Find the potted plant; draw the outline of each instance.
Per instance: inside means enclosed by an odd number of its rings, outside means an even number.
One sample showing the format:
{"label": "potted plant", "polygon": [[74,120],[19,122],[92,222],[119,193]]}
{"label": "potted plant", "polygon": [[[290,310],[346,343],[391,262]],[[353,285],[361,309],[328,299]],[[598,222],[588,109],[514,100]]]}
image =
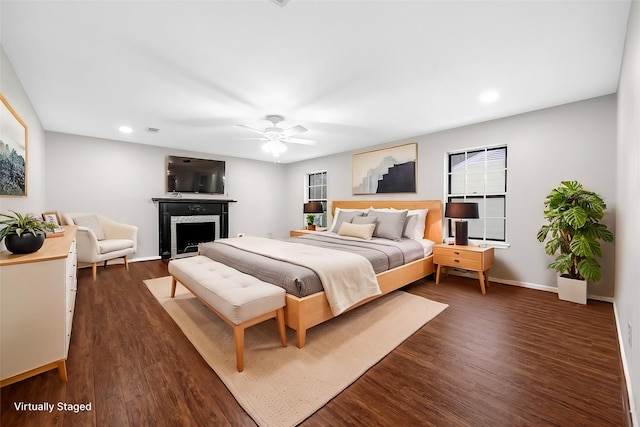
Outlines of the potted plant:
{"label": "potted plant", "polygon": [[54,224],[44,224],[37,218],[29,214],[22,214],[12,211],[14,215],[6,214],[0,214],[4,219],[0,221],[0,225],[4,225],[4,228],[0,229],[0,241],[4,239],[5,245],[9,251],[15,254],[25,254],[35,252],[41,248],[44,242],[46,235],[45,230],[50,228]]}
{"label": "potted plant", "polygon": [[598,194],[584,189],[578,181],[562,181],[560,186],[552,190],[546,199],[544,215],[548,223],[540,228],[537,234],[537,238],[541,243],[546,240],[545,251],[548,255],[555,255],[556,259],[547,266],[558,272],[558,293],[560,299],[586,304],[587,282],[598,282],[601,278],[601,268],[596,258],[602,256],[600,242],[612,242],[614,237],[604,224],[598,222],[603,218],[606,205],[603,199]]}
{"label": "potted plant", "polygon": [[315,230],[316,226],[315,228],[314,222],[315,220],[315,215],[311,214],[307,214],[309,215],[306,215],[307,227],[308,230]]}

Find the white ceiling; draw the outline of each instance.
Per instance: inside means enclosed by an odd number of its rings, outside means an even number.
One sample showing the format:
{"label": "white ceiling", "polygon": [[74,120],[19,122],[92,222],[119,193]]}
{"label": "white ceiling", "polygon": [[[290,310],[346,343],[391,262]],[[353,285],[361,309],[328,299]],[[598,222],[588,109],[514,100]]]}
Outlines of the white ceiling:
{"label": "white ceiling", "polygon": [[[270,0],[194,1],[1,1],[1,42],[46,130],[190,150],[206,153],[272,161],[256,141],[242,140],[256,135],[236,124],[265,128],[265,114],[284,114],[283,128],[299,124],[310,130],[298,136],[319,141],[315,147],[293,145],[278,159],[284,163],[363,148],[441,130],[612,93],[616,93],[630,0],[572,1],[374,1],[290,0],[284,8]],[[477,98],[486,90],[496,90],[500,97],[492,104],[482,104]],[[117,131],[122,124],[134,128],[128,136]],[[147,126],[161,129],[158,133],[145,132]]]}

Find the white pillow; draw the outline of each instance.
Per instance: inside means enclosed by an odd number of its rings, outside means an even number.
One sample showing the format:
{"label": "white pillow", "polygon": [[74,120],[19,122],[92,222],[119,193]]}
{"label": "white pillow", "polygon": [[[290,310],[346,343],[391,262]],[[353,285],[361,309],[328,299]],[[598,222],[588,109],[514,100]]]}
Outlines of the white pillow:
{"label": "white pillow", "polygon": [[376,224],[354,224],[346,222],[343,222],[338,232],[338,235],[345,236],[354,237],[366,240],[370,240],[376,227]]}
{"label": "white pillow", "polygon": [[96,236],[97,240],[105,240],[105,235],[102,227],[96,215],[87,215],[73,218],[74,222],[77,226],[85,227],[93,231]]}

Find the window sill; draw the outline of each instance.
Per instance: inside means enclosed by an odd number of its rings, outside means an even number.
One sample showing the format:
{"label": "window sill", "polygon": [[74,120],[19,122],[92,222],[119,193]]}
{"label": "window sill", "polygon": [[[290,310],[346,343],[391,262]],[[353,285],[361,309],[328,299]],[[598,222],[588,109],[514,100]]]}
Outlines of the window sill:
{"label": "window sill", "polygon": [[[469,239],[469,246],[489,247],[493,247],[499,249],[508,249],[510,246],[510,244],[506,242],[488,241],[483,241],[479,240]],[[454,242],[454,238],[448,238],[444,239],[444,243]]]}

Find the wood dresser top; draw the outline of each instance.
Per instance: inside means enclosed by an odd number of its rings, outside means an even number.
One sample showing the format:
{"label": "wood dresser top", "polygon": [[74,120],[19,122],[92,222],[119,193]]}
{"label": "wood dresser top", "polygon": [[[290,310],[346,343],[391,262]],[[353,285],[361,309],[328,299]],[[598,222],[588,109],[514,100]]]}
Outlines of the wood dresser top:
{"label": "wood dresser top", "polygon": [[38,262],[66,258],[69,254],[69,249],[76,235],[77,230],[77,226],[63,226],[65,232],[63,236],[46,238],[42,247],[36,252],[29,254],[13,254],[7,250],[0,252],[0,267],[26,263]]}

